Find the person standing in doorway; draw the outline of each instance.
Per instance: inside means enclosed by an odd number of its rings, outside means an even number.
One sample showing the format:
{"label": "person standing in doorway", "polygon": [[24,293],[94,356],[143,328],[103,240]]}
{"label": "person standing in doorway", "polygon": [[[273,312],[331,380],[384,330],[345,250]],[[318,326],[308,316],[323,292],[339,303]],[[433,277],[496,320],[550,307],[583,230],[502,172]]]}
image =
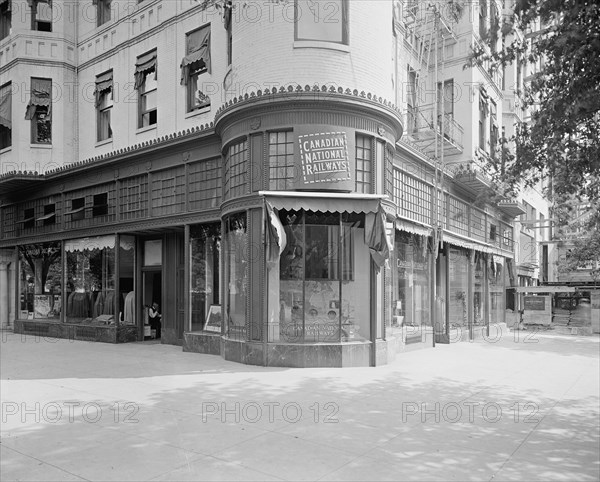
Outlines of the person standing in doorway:
{"label": "person standing in doorway", "polygon": [[158,303],[154,302],[148,311],[149,321],[150,326],[152,330],[156,330],[156,337],[158,340],[161,336],[161,316]]}

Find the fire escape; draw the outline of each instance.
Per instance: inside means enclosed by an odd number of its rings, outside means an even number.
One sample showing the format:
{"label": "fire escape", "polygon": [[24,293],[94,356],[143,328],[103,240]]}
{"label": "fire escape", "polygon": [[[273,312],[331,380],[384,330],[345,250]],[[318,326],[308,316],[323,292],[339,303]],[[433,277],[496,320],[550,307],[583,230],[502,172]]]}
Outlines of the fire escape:
{"label": "fire escape", "polygon": [[[444,82],[444,52],[447,44],[457,42],[452,26],[455,21],[447,16],[448,9],[435,10],[426,2],[413,1],[405,2],[403,21],[409,37],[413,40],[413,46],[416,50],[416,64],[414,69],[408,72],[408,92],[406,119],[406,142],[419,150],[429,157],[451,156],[463,153],[463,129],[454,118],[454,89],[452,83]],[[443,80],[438,82],[438,77]]]}

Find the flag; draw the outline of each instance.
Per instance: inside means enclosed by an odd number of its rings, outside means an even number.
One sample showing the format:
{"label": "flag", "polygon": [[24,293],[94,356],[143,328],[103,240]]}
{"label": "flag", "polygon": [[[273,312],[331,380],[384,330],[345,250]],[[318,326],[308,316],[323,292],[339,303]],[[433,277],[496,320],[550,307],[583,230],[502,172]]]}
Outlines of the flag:
{"label": "flag", "polygon": [[279,218],[277,210],[273,208],[271,204],[268,201],[265,203],[267,216],[266,217],[265,233],[266,237],[266,259],[268,263],[276,263],[287,244],[287,239],[284,228]]}
{"label": "flag", "polygon": [[390,255],[390,245],[385,226],[385,213],[379,204],[378,212],[373,215],[368,215],[366,218],[365,238],[372,258],[377,266],[377,272],[383,266]]}

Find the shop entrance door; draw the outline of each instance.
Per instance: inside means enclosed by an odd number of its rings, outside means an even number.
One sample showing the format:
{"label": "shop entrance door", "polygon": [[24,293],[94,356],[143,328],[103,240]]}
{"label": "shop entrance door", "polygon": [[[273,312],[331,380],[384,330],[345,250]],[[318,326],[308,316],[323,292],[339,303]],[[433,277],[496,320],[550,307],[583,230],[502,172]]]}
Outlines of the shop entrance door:
{"label": "shop entrance door", "polygon": [[[142,301],[144,309],[143,312],[144,313],[143,320],[144,324],[148,324],[150,321],[148,318],[148,309],[153,303],[157,303],[159,306],[159,310],[162,314],[163,308],[162,285],[162,270],[154,268],[155,269],[145,269],[142,274],[143,281],[143,292],[142,290],[143,297]],[[161,335],[157,328],[156,337]]]}

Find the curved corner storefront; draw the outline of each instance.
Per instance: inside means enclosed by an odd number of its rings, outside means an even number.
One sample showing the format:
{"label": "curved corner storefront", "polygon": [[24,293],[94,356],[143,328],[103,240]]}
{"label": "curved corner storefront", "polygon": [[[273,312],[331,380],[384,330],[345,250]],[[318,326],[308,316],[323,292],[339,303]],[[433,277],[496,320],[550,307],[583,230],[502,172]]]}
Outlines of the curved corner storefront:
{"label": "curved corner storefront", "polygon": [[[220,248],[221,270],[219,306],[211,307],[204,323],[192,323],[193,330],[184,334],[184,350],[218,354],[229,360],[250,364],[277,366],[371,366],[377,363],[376,341],[383,338],[383,265],[390,252],[381,202],[384,197],[386,172],[391,170],[392,151],[402,131],[398,113],[388,104],[350,94],[327,93],[307,91],[256,96],[233,103],[217,114],[216,129],[221,137],[224,175]],[[191,271],[196,272],[193,253]]]}

